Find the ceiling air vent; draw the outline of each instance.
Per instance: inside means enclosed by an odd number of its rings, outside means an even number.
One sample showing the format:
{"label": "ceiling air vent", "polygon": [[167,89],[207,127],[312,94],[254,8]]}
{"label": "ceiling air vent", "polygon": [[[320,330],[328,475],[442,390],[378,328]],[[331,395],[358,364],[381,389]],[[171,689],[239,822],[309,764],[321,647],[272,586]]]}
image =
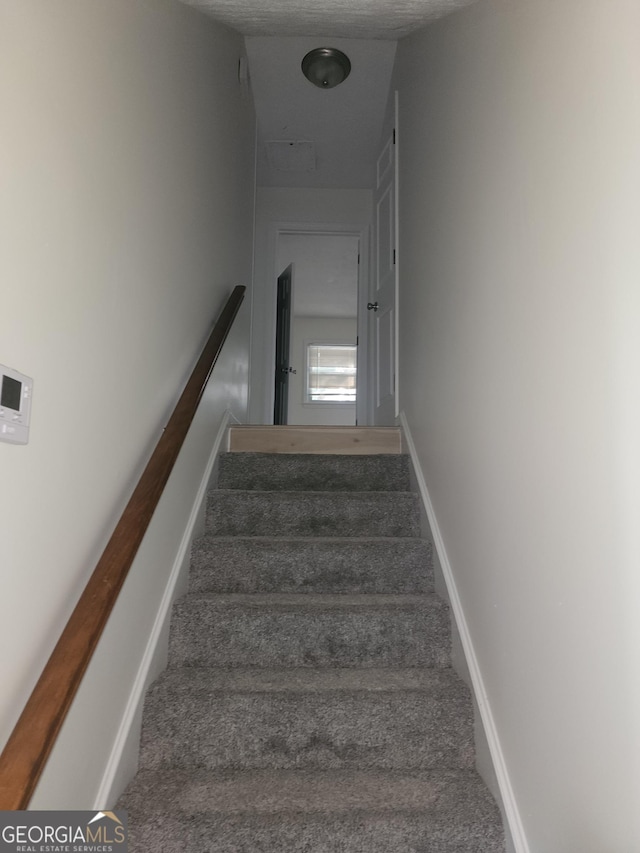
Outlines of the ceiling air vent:
{"label": "ceiling air vent", "polygon": [[274,170],[286,172],[313,172],[316,168],[315,146],[313,142],[290,140],[275,140],[266,143],[268,165]]}

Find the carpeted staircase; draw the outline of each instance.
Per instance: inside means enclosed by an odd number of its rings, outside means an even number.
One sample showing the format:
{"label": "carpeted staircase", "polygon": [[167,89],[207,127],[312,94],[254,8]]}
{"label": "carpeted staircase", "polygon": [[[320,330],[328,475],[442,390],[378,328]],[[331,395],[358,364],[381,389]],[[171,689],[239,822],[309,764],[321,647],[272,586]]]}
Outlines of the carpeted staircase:
{"label": "carpeted staircase", "polygon": [[175,605],[171,629],[169,667],[149,691],[144,710],[140,770],[118,805],[129,810],[130,853],[503,853],[504,843],[499,811],[474,769],[473,716],[469,692],[450,667],[449,610],[434,593],[430,545],[419,537],[419,499],[409,491],[408,459],[401,455],[344,456],[246,453],[228,453],[221,456],[218,489],[210,493],[206,535],[194,546],[189,594]]}

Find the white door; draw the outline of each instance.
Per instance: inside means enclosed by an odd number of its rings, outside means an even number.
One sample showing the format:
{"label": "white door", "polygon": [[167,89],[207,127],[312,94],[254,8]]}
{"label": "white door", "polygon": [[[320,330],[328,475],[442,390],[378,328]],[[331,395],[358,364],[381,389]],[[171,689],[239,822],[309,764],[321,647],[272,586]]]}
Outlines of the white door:
{"label": "white door", "polygon": [[378,159],[376,170],[376,187],[374,193],[374,265],[368,308],[370,320],[371,362],[373,381],[373,424],[378,425],[394,425],[397,412],[397,383],[396,379],[397,357],[397,260],[396,192],[397,180],[397,137],[395,128],[385,143]]}

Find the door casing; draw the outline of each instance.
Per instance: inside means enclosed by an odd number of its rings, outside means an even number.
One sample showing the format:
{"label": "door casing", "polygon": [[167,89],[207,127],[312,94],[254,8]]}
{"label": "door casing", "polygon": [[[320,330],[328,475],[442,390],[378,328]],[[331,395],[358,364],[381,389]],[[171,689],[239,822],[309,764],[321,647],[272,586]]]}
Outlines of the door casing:
{"label": "door casing", "polygon": [[[370,361],[368,331],[368,320],[366,307],[369,293],[370,258],[370,238],[369,229],[365,229],[358,225],[321,223],[277,222],[273,224],[270,238],[273,269],[273,287],[271,299],[272,305],[277,305],[277,277],[279,272],[276,268],[277,245],[280,235],[305,234],[334,235],[358,237],[360,246],[358,273],[358,368],[356,415],[358,425],[368,425],[370,421],[369,390],[368,370]],[[275,373],[270,380],[271,393],[266,402],[268,409],[266,423],[270,423],[274,413],[275,397]],[[272,324],[269,336],[271,351],[275,352],[277,331],[276,326],[276,311],[274,311]],[[275,370],[275,359],[271,360]]]}
{"label": "door casing", "polygon": [[393,127],[382,147],[376,166],[376,184],[373,202],[373,260],[368,304],[377,306],[369,311],[369,373],[371,380],[371,424],[384,426],[393,425],[399,414],[399,388],[398,378],[399,344],[398,333],[399,283],[398,198],[398,92],[394,99],[394,118]]}

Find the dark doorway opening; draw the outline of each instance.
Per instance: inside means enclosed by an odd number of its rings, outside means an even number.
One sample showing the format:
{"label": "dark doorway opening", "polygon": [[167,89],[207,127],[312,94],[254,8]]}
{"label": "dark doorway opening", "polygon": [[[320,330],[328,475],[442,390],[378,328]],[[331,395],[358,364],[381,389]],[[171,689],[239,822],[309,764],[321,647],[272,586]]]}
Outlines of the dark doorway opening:
{"label": "dark doorway opening", "polygon": [[291,317],[292,275],[292,265],[289,265],[280,275],[277,280],[276,344],[275,369],[274,425],[286,425],[288,416],[288,402],[289,376],[291,369],[289,364],[290,352]]}

